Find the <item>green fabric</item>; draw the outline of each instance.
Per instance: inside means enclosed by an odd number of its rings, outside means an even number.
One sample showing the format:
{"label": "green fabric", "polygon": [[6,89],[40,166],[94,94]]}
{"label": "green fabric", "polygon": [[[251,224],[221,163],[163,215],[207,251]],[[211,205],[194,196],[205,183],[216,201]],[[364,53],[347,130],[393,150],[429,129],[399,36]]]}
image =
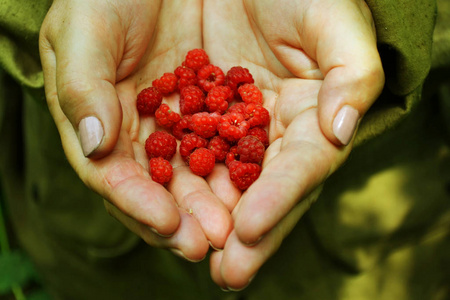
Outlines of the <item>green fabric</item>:
{"label": "green fabric", "polygon": [[[0,0],[0,177],[17,238],[36,264],[49,290],[56,299],[254,299],[399,300],[450,299],[450,84],[442,85],[445,79],[449,84],[450,54],[450,3],[446,0],[436,2],[431,0],[408,1],[366,0],[373,13],[378,35],[379,48],[386,74],[386,88],[362,122],[357,135],[357,147],[342,168],[326,182],[320,198],[296,227],[275,255],[267,262],[247,289],[239,293],[226,293],[217,288],[209,277],[208,260],[195,264],[185,262],[166,251],[149,247],[106,213],[101,198],[85,188],[65,159],[56,128],[44,102],[43,79],[37,49],[39,28],[51,1]],[[432,37],[437,7],[438,13],[432,44]]]}
{"label": "green fabric", "polygon": [[31,1],[23,0],[0,0],[0,66],[4,68],[12,77],[22,84],[33,87],[43,87],[43,77],[42,70],[39,59],[38,46],[38,36],[41,24],[52,1],[48,0]]}
{"label": "green fabric", "polygon": [[431,59],[432,36],[436,17],[436,1],[424,0],[412,1],[408,0],[390,1],[369,0],[366,1],[372,12],[377,31],[377,37],[379,50],[386,76],[386,87],[381,96],[369,111],[361,123],[355,142],[358,145],[395,126],[410,110],[420,98],[422,84],[430,69]]}

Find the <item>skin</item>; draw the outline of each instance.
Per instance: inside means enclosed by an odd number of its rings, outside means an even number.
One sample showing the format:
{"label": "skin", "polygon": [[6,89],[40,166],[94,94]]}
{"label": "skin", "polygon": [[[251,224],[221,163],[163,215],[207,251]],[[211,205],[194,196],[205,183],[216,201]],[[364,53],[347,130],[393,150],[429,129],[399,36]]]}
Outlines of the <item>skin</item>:
{"label": "skin", "polygon": [[[58,128],[66,156],[74,169],[87,186],[104,197],[107,211],[152,246],[169,249],[190,261],[198,261],[205,257],[210,245],[215,249],[210,258],[211,276],[218,285],[226,289],[243,289],[276,250],[301,217],[318,197],[322,183],[344,162],[351,150],[352,142],[344,147],[333,133],[333,120],[342,106],[351,104],[362,117],[378,96],[384,83],[384,77],[376,46],[376,37],[370,13],[363,1],[256,1],[144,1],[55,0],[41,29],[40,47],[48,106]],[[135,103],[137,93],[158,77],[180,65],[187,51],[196,48],[204,48],[210,56],[211,62],[226,70],[236,65],[247,67],[264,93],[266,107],[272,116],[269,132],[271,144],[267,150],[260,178],[243,194],[230,182],[226,166],[218,164],[206,179],[193,175],[183,163],[179,154],[172,160],[174,175],[167,189],[152,181],[148,173],[147,159],[143,145],[148,135],[158,129],[153,118],[138,116]],[[78,124],[84,117],[93,115],[101,120],[105,133],[102,143],[89,157],[84,157],[78,138]],[[163,99],[173,108],[177,108],[178,96]]]}
{"label": "skin", "polygon": [[[107,211],[152,246],[173,249],[175,253],[195,262],[204,258],[211,244],[216,248],[223,248],[227,237],[232,228],[232,220],[229,211],[214,189],[226,170],[219,171],[206,180],[191,173],[178,155],[171,161],[174,167],[173,179],[167,189],[151,180],[148,171],[148,162],[143,144],[150,133],[158,129],[153,117],[139,117],[136,108],[136,96],[139,91],[151,85],[151,81],[179,65],[189,50],[201,47],[201,1],[189,1],[188,5],[184,2],[166,1],[162,3],[155,1],[54,1],[43,25],[40,38],[40,49],[45,79],[45,87],[48,105],[59,131],[66,156],[74,169],[88,187],[103,196]],[[77,135],[78,124],[84,117],[93,115],[101,120],[105,133],[102,143],[89,157],[84,157]],[[179,100],[175,96],[163,100],[174,108]],[[235,204],[239,195],[232,194],[226,197]],[[179,26],[172,21],[175,17],[187,26]]]}
{"label": "skin", "polygon": [[234,221],[234,229],[228,238],[224,250],[213,253],[210,261],[212,278],[222,288],[235,290],[244,288],[267,260],[280,246],[283,240],[319,195],[321,185],[346,159],[351,150],[352,143],[344,147],[334,135],[332,125],[334,117],[343,105],[350,105],[359,111],[361,117],[377,98],[384,84],[384,76],[376,45],[376,37],[370,13],[363,1],[235,1],[234,5],[220,1],[208,1],[204,3],[203,24],[204,46],[212,60],[225,70],[236,64],[247,67],[254,76],[256,85],[262,89],[266,108],[270,111],[271,119],[269,131],[270,145],[266,153],[260,177],[242,196],[232,213]]}

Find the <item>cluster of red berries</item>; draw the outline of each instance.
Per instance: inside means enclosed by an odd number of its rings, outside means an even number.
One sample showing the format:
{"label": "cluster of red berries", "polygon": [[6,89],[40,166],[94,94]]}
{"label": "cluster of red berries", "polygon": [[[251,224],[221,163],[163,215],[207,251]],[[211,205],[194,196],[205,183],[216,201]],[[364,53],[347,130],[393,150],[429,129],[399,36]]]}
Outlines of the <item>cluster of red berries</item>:
{"label": "cluster of red berries", "polygon": [[[218,67],[210,63],[208,54],[202,49],[193,49],[187,53],[184,62],[171,73],[165,73],[159,78],[153,81],[151,86],[141,91],[137,97],[137,110],[142,115],[154,114],[157,124],[165,129],[152,133],[146,141],[145,147],[149,160],[150,172],[153,180],[162,184],[168,183],[172,176],[172,167],[170,161],[177,151],[177,139],[180,140],[179,153],[195,175],[206,176],[211,173],[216,163],[225,163],[229,170],[231,180],[240,190],[245,190],[259,177],[265,150],[270,142],[265,128],[270,122],[269,112],[263,106],[263,96],[258,87],[254,85],[254,80],[249,70],[240,66],[232,67],[226,74]],[[176,92],[180,92],[179,114],[162,101],[164,96]]]}

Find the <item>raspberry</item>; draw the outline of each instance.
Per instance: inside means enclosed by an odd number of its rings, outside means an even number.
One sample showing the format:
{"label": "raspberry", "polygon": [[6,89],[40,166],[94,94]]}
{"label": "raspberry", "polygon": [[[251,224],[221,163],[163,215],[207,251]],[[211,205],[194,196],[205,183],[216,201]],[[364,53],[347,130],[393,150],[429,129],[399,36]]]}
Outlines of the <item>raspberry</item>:
{"label": "raspberry", "polygon": [[246,163],[252,163],[261,164],[264,156],[265,148],[261,141],[256,137],[250,135],[244,137],[240,139],[237,145],[237,153],[239,156],[241,162]]}
{"label": "raspberry", "polygon": [[196,85],[197,83],[197,76],[194,70],[191,69],[187,67],[180,66],[176,68],[174,72],[175,74],[178,78],[178,88],[180,91],[185,87],[191,85]]}
{"label": "raspberry", "polygon": [[263,103],[263,97],[262,93],[259,89],[258,87],[253,84],[252,84],[247,83],[242,85],[238,88],[238,92],[244,102],[248,104],[249,103],[253,103],[262,105]]}
{"label": "raspberry", "polygon": [[253,182],[257,180],[261,172],[261,168],[258,164],[252,163],[243,163],[239,161],[235,161],[229,164],[230,178],[233,183],[241,190],[246,190]]}
{"label": "raspberry", "polygon": [[150,159],[149,164],[150,173],[153,181],[157,182],[163,185],[171,180],[173,173],[173,168],[169,161],[161,157],[155,157]]}
{"label": "raspberry", "polygon": [[231,90],[228,86],[216,86],[211,89],[206,97],[205,102],[209,112],[217,112],[221,114],[225,113],[228,108],[228,104],[232,99],[233,94]]}
{"label": "raspberry", "polygon": [[155,112],[162,102],[162,95],[157,88],[153,87],[149,87],[144,89],[137,95],[137,101],[136,103],[138,112],[141,114],[151,114],[155,113]]}
{"label": "raspberry", "polygon": [[245,114],[246,103],[242,102],[238,102],[230,107],[229,108],[227,112],[230,113],[235,112],[239,113],[243,115]]}
{"label": "raspberry", "polygon": [[190,155],[189,166],[193,173],[200,176],[206,176],[211,173],[215,165],[215,157],[214,153],[210,150],[205,148],[198,148]]}
{"label": "raspberry", "polygon": [[180,99],[180,109],[181,113],[185,115],[188,114],[192,114],[203,111],[204,105],[205,96],[201,89],[196,86],[192,85],[186,87],[181,90]]}
{"label": "raspberry", "polygon": [[226,156],[225,160],[225,164],[228,168],[230,164],[230,163],[234,161],[239,161],[239,156],[237,152],[237,146],[232,146]]}
{"label": "raspberry", "polygon": [[153,86],[159,90],[162,94],[166,95],[171,93],[175,91],[177,87],[178,83],[178,78],[175,74],[171,73],[164,73],[161,78],[157,79],[155,79],[152,83]]}
{"label": "raspberry", "polygon": [[249,70],[240,66],[236,66],[234,67],[233,67],[227,72],[226,77],[226,83],[232,90],[235,95],[237,95],[237,91],[240,85],[247,83],[254,83],[254,80]]}
{"label": "raspberry", "polygon": [[215,114],[211,114],[207,112],[200,112],[193,115],[192,114],[191,123],[191,127],[194,132],[198,135],[204,138],[210,138],[216,135],[217,131],[217,127],[219,120]]}
{"label": "raspberry", "polygon": [[156,110],[155,115],[157,124],[163,127],[170,128],[181,119],[181,116],[177,113],[171,110],[169,106],[167,104],[163,103],[162,103],[158,109]]}
{"label": "raspberry", "polygon": [[252,103],[248,104],[247,105],[245,111],[245,118],[249,123],[251,128],[254,127],[258,127],[256,126],[262,127],[268,125],[270,121],[270,115],[267,109],[266,110],[263,106]]}
{"label": "raspberry", "polygon": [[218,67],[214,65],[210,64],[203,66],[197,73],[198,84],[204,91],[208,92],[214,87],[223,85],[225,81],[225,76],[222,70]]}
{"label": "raspberry", "polygon": [[247,133],[251,125],[245,120],[243,115],[238,113],[232,113],[228,113],[222,116],[219,122],[218,127],[219,135],[225,138],[229,141],[237,141],[241,138],[247,135]]}
{"label": "raspberry", "polygon": [[225,138],[218,136],[214,136],[209,142],[207,146],[207,148],[213,152],[214,153],[216,162],[224,162],[229,151],[231,146],[230,145]]}
{"label": "raspberry", "polygon": [[181,140],[184,135],[192,132],[191,125],[190,127],[192,115],[185,115],[183,116],[182,116],[181,120],[174,124],[174,126],[172,128],[172,134],[177,138],[175,139]]}
{"label": "raspberry", "polygon": [[193,49],[188,52],[183,63],[183,66],[190,68],[197,72],[199,70],[204,66],[209,64],[209,58],[205,50],[201,49]]}
{"label": "raspberry", "polygon": [[257,137],[265,147],[266,149],[269,145],[269,140],[267,132],[263,128],[257,127],[253,127],[255,128],[250,128],[247,134],[247,135],[251,135]]}
{"label": "raspberry", "polygon": [[208,142],[207,140],[201,137],[194,133],[190,133],[185,135],[184,135],[182,139],[181,138],[180,149],[180,153],[184,161],[188,161],[189,157],[194,150],[198,148],[204,148],[207,146]]}
{"label": "raspberry", "polygon": [[176,152],[177,145],[176,140],[174,136],[166,132],[162,131],[157,131],[149,135],[145,143],[145,147],[147,154],[150,159],[154,157],[161,157],[167,160],[169,160],[173,157]]}

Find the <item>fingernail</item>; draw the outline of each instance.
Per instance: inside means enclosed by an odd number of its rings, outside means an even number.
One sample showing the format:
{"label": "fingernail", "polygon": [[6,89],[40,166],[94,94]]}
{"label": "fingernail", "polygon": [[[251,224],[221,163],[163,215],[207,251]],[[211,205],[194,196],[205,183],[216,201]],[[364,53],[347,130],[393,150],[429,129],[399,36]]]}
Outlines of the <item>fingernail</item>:
{"label": "fingernail", "polygon": [[223,249],[215,247],[212,243],[211,241],[208,241],[211,248],[215,250],[216,251],[223,251]]}
{"label": "fingernail", "polygon": [[236,289],[228,287],[227,288],[228,291],[239,292],[247,288],[251,283],[254,279],[256,277],[257,273],[256,273],[252,275],[249,279],[248,283],[244,286],[241,288]]}
{"label": "fingernail", "polygon": [[338,140],[344,145],[348,145],[352,138],[356,129],[357,124],[360,117],[359,113],[356,109],[349,105],[344,105],[341,109],[336,116],[333,122],[333,132]]}
{"label": "fingernail", "polygon": [[174,248],[170,248],[169,250],[174,254],[177,256],[182,258],[190,262],[196,263],[202,261],[204,258],[197,260],[187,258],[181,250]]}
{"label": "fingernail", "polygon": [[252,242],[243,242],[246,246],[251,247],[252,247],[258,244],[264,237],[264,235],[260,236],[256,241]]}
{"label": "fingernail", "polygon": [[102,125],[98,118],[93,116],[89,116],[81,120],[79,124],[79,136],[82,149],[85,156],[88,157],[100,144],[103,138],[104,133]]}
{"label": "fingernail", "polygon": [[161,237],[167,238],[173,236],[173,234],[164,235],[158,232],[155,228],[151,227],[147,227],[151,230],[150,231],[156,234]]}

